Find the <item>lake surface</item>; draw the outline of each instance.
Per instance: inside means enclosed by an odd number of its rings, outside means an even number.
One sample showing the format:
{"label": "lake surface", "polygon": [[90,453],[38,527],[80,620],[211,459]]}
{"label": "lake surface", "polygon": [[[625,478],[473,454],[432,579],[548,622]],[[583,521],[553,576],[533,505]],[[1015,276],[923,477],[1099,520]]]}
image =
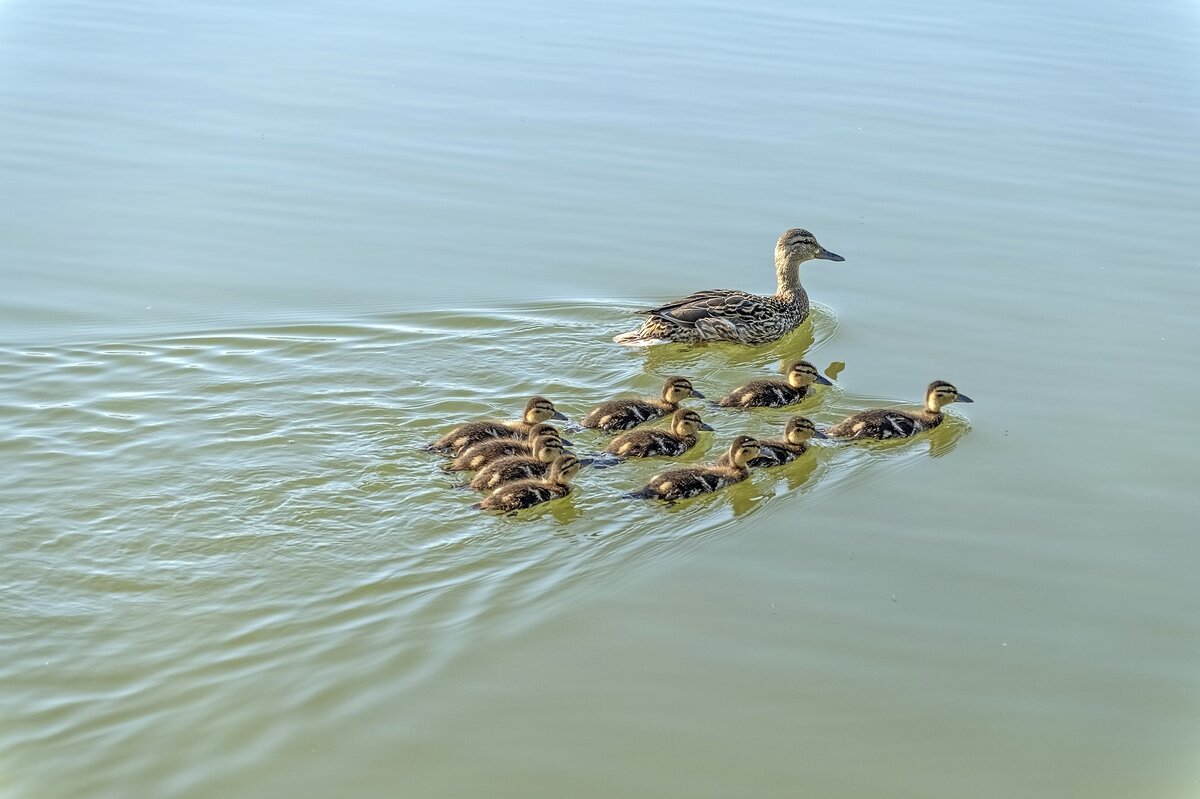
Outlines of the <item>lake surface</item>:
{"label": "lake surface", "polygon": [[[10,797],[511,796],[540,797],[1193,797],[1200,793],[1200,550],[1196,505],[1200,266],[1200,11],[1193,2],[879,3],[504,4],[107,2],[11,0],[0,6],[0,520],[0,795]],[[865,406],[917,402],[931,379],[949,379],[975,399],[932,434],[900,446],[818,446],[810,458],[675,507],[624,501],[662,462],[582,471],[571,497],[514,518],[486,516],[420,446],[468,417],[515,417],[528,396],[542,392],[574,420],[603,398],[656,391],[667,374],[686,373],[710,398],[803,354],[838,381],[799,409],[823,426]],[[817,305],[812,322],[772,346],[622,349],[610,337],[637,324],[629,310],[708,286],[771,292],[774,238],[802,225],[847,261],[806,263],[800,274]],[[684,461],[707,461],[735,434],[776,435],[790,411],[726,412],[693,403],[716,428]],[[568,434],[583,453],[606,440],[586,430]]]}

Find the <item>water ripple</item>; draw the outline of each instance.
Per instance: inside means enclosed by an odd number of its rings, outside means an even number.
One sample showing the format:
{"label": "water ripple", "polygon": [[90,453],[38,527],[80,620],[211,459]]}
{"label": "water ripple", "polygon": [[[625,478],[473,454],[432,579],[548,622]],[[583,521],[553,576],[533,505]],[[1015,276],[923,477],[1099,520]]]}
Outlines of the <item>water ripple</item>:
{"label": "water ripple", "polygon": [[[343,680],[345,669],[398,671],[412,681],[427,678],[471,640],[532,623],[554,612],[566,592],[686,551],[768,502],[799,502],[813,489],[842,491],[879,468],[899,468],[951,449],[966,425],[954,422],[915,447],[820,448],[806,461],[757,476],[720,494],[669,507],[620,499],[665,464],[659,461],[581,473],[570,497],[511,519],[471,510],[476,497],[419,447],[453,425],[476,416],[515,417],[530,394],[547,394],[573,419],[604,398],[627,393],[656,393],[665,375],[686,372],[711,396],[746,378],[770,374],[795,356],[836,358],[836,317],[818,305],[812,323],[776,344],[753,349],[720,345],[626,351],[609,339],[634,322],[625,309],[593,301],[453,312],[419,311],[360,323],[290,325],[1,353],[3,413],[12,435],[0,445],[4,457],[23,466],[6,489],[6,505],[18,526],[7,542],[8,561],[21,578],[6,617],[6,639],[23,647],[0,675],[27,687],[77,684],[79,689],[33,698],[13,728],[27,745],[88,743],[98,754],[185,706],[197,724],[216,723],[204,703],[229,681],[262,684],[282,662],[311,661],[304,683],[276,685],[261,698],[256,712],[290,712],[302,707],[337,714],[365,700]],[[717,430],[682,461],[711,459],[735,433],[777,435],[789,410],[737,413],[702,409]],[[836,388],[803,411],[825,424],[865,404]],[[94,646],[69,664],[47,657],[81,635]],[[600,449],[605,438],[585,429],[571,434],[581,452]],[[272,733],[248,717],[240,728],[269,749]],[[21,678],[37,667],[56,671],[54,681]],[[248,711],[225,705],[221,711],[241,718]]]}

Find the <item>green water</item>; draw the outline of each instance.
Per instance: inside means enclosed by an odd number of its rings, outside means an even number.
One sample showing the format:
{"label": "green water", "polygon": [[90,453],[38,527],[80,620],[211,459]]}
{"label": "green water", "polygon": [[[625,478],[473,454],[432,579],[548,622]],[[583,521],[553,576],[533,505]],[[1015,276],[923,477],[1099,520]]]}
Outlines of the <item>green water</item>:
{"label": "green water", "polygon": [[[460,796],[1194,797],[1200,789],[1200,557],[1194,499],[1200,279],[1199,12],[1193,4],[879,4],[498,5],[96,3],[13,0],[0,7],[0,475],[0,795],[7,797]],[[802,461],[673,508],[624,501],[662,462],[581,471],[570,497],[514,518],[486,516],[420,446],[468,417],[516,415],[529,395],[543,393],[574,419],[612,395],[656,392],[667,374],[687,374],[710,398],[803,354],[822,369],[842,361],[836,384],[799,408],[823,426],[873,404],[916,403],[931,379],[949,379],[974,399],[931,434],[899,446],[819,446]],[[710,286],[771,292],[774,238],[802,225],[847,261],[806,263],[800,276],[817,305],[811,324],[766,347],[616,348],[610,337],[638,324],[630,309]],[[734,434],[777,435],[790,410],[735,413],[692,402],[715,428],[684,461],[710,460]],[[602,435],[569,432],[580,453],[600,448]]]}

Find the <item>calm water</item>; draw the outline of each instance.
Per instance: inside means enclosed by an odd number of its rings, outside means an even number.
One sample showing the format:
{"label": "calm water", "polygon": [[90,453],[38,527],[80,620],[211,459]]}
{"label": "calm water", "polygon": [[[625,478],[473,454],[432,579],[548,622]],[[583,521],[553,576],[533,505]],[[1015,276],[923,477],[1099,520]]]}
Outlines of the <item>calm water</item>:
{"label": "calm water", "polygon": [[[0,795],[15,797],[504,796],[1195,797],[1200,791],[1200,558],[1195,505],[1200,277],[1200,11],[1193,2],[935,3],[908,10],[874,0],[845,3],[519,4],[98,3],[12,0],[0,6],[0,464],[0,587]],[[574,418],[613,393],[655,391],[666,374],[685,373],[712,397],[803,352],[821,368],[844,361],[836,386],[801,408],[823,425],[871,404],[915,402],[930,379],[950,379],[975,399],[932,435],[900,447],[820,447],[810,459],[671,509],[622,501],[660,462],[582,473],[570,498],[515,519],[485,517],[418,446],[471,415],[515,415],[528,395],[543,392]],[[847,262],[806,264],[801,276],[818,305],[812,324],[768,347],[622,350],[609,337],[634,325],[629,308],[713,285],[771,291],[774,237],[801,224]],[[699,406],[717,428],[686,460],[709,459],[736,432],[775,433],[789,412],[723,413]],[[582,452],[604,441],[589,431],[571,435]]]}

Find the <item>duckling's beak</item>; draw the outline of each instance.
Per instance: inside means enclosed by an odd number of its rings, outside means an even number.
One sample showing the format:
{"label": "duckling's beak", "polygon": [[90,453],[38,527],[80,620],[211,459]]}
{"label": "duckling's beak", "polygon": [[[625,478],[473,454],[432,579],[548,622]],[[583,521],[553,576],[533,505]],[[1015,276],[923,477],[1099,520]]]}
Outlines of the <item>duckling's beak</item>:
{"label": "duckling's beak", "polygon": [[845,260],[842,256],[827,250],[823,247],[821,247],[818,253],[812,257],[816,259],[830,260],[836,262],[841,262]]}
{"label": "duckling's beak", "polygon": [[567,440],[560,437],[561,442],[564,447],[569,447],[574,445],[572,441]]}
{"label": "duckling's beak", "polygon": [[591,466],[596,463],[596,458],[586,457],[584,458],[580,458],[578,462],[579,462],[580,466]]}
{"label": "duckling's beak", "polygon": [[966,403],[972,403],[975,401],[964,394],[958,393],[955,402]]}
{"label": "duckling's beak", "polygon": [[563,421],[567,421],[569,418],[562,413],[557,411],[551,418],[555,420]]}
{"label": "duckling's beak", "polygon": [[825,433],[818,430],[814,430],[813,437],[819,439],[829,439],[829,436]]}
{"label": "duckling's beak", "polygon": [[705,399],[706,398],[704,394],[693,388],[691,393],[693,397],[701,399]]}
{"label": "duckling's beak", "polygon": [[713,431],[716,429],[707,423],[703,423],[699,426],[699,430],[706,431]]}
{"label": "duckling's beak", "polygon": [[822,375],[818,374],[815,378],[815,382],[819,384],[829,386],[833,383],[827,378]]}

